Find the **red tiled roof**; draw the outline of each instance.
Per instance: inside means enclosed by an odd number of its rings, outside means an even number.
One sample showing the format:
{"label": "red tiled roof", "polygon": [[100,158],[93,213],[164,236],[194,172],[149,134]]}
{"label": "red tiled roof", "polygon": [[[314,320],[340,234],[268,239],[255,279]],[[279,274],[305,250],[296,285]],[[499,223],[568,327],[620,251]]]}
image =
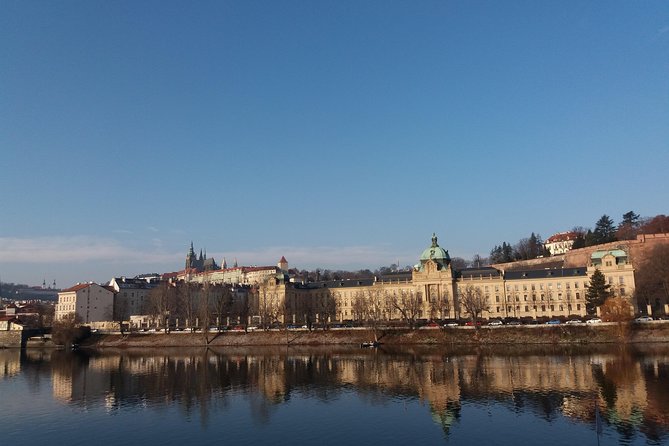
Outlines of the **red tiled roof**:
{"label": "red tiled roof", "polygon": [[81,283],[83,284],[79,284],[67,289],[61,291],[64,292],[75,292],[86,288],[90,286],[92,284],[86,283]]}
{"label": "red tiled roof", "polygon": [[557,233],[553,235],[546,240],[546,243],[551,243],[565,241],[573,240],[577,238],[579,234],[577,232],[569,231],[570,232],[565,232]]}

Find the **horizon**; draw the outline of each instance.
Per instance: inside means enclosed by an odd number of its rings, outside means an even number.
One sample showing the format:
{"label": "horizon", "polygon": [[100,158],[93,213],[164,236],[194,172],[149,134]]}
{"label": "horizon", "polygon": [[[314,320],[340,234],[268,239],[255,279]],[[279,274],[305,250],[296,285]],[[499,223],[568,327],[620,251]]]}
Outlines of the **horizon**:
{"label": "horizon", "polygon": [[667,213],[662,207],[669,189],[669,85],[666,54],[669,49],[669,2],[654,0],[635,5],[628,2],[426,1],[420,3],[289,1],[219,2],[143,1],[91,2],[76,0],[68,3],[6,2],[0,4],[3,100],[0,104],[0,158],[4,167],[0,180],[0,281],[30,284],[56,281],[59,287],[151,272],[179,271],[191,240],[219,262],[237,257],[239,264],[274,264],[283,254],[298,269],[373,269],[389,264],[413,265],[435,232],[452,257],[488,256],[495,244],[514,243],[533,232],[546,238],[577,226],[592,227],[604,213],[618,222],[630,209],[644,217]]}

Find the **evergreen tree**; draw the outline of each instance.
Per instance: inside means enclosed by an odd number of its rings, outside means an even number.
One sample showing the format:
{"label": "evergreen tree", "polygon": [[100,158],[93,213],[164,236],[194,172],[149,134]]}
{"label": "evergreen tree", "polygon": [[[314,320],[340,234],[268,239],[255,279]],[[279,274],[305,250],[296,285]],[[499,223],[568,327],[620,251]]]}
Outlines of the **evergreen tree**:
{"label": "evergreen tree", "polygon": [[610,285],[606,283],[606,279],[599,269],[596,269],[591,278],[590,283],[587,287],[585,298],[586,302],[586,310],[588,314],[596,314],[596,308],[604,304],[607,298],[611,297],[613,295]]}
{"label": "evergreen tree", "polygon": [[640,216],[632,211],[630,211],[622,215],[622,221],[618,227],[616,232],[616,236],[618,240],[630,240],[635,239],[640,227]]}
{"label": "evergreen tree", "polygon": [[586,242],[585,237],[583,234],[578,234],[580,235],[577,235],[571,248],[572,249],[576,249],[583,248],[586,246]]}
{"label": "evergreen tree", "polygon": [[616,240],[614,222],[609,216],[605,214],[596,222],[595,228],[593,232],[595,245],[600,244],[611,242]]}

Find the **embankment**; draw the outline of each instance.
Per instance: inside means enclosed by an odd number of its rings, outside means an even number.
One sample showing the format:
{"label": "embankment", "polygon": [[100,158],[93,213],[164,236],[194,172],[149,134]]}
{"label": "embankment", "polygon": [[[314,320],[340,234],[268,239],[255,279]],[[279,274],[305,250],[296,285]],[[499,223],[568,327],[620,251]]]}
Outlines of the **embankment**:
{"label": "embankment", "polygon": [[[537,326],[466,328],[403,330],[399,329],[377,330],[376,335],[379,341],[386,345],[513,345],[546,344],[558,345],[612,343],[648,343],[669,342],[669,323],[633,324],[624,326],[604,324],[597,326]],[[203,346],[264,346],[307,345],[358,345],[364,342],[374,340],[374,330],[270,331],[209,333],[205,335],[201,333],[185,333],[181,332],[166,334],[162,333],[102,334],[94,335],[84,345],[99,348],[110,347],[122,348],[131,347],[180,347]]]}

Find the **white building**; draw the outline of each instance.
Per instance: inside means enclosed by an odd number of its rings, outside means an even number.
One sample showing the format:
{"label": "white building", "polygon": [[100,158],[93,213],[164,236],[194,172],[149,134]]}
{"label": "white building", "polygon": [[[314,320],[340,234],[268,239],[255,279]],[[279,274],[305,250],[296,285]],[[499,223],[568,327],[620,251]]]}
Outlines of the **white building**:
{"label": "white building", "polygon": [[114,305],[114,310],[115,320],[129,320],[131,315],[145,314],[150,300],[150,292],[157,286],[159,281],[153,277],[141,278],[134,278],[118,277],[111,280],[108,285],[115,292]]}
{"label": "white building", "polygon": [[56,320],[62,320],[66,315],[74,314],[77,321],[81,323],[88,323],[102,321],[112,321],[113,315],[114,293],[111,288],[104,287],[94,283],[85,283],[76,285],[58,293],[58,303],[56,304],[55,315]]}
{"label": "white building", "polygon": [[550,251],[551,255],[556,255],[565,253],[571,249],[575,241],[578,236],[578,233],[569,231],[571,232],[563,232],[557,233],[553,235],[546,240],[544,244],[545,248]]}

